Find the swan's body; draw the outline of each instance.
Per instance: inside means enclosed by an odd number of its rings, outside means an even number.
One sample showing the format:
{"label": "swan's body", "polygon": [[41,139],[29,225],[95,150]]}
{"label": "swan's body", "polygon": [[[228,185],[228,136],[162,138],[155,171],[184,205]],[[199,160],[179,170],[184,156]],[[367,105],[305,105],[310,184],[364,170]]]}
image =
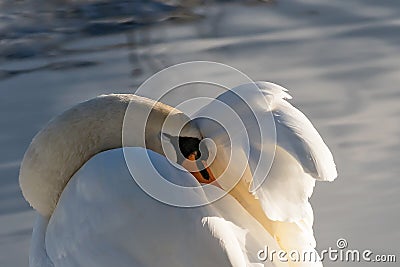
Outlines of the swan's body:
{"label": "swan's body", "polygon": [[[255,103],[256,112],[273,114],[277,128],[277,148],[271,170],[266,180],[254,194],[249,192],[249,182],[255,172],[250,157],[248,166],[241,180],[228,195],[210,205],[189,209],[172,207],[158,202],[143,192],[130,176],[121,149],[111,149],[121,147],[121,128],[124,110],[128,101],[135,101],[146,109],[153,107],[154,102],[131,95],[116,95],[80,105],[80,112],[85,111],[92,119],[85,119],[72,109],[54,121],[35,138],[24,159],[21,169],[20,181],[24,195],[30,203],[40,214],[34,229],[30,258],[30,266],[187,266],[321,266],[321,263],[299,263],[274,261],[261,263],[257,258],[257,252],[266,246],[270,249],[296,250],[301,251],[314,249],[315,243],[312,230],[313,216],[309,200],[316,180],[333,180],[336,176],[336,170],[331,154],[314,128],[304,115],[284,100],[288,96],[281,87],[268,83],[258,83],[264,95],[270,102],[271,109],[262,108]],[[158,104],[149,123],[149,133],[146,137],[146,147],[156,152],[149,152],[152,159],[170,181],[189,186],[199,185],[198,181],[187,172],[177,170],[168,164],[160,149],[160,124],[170,112],[175,114],[169,128],[180,127],[188,121],[185,115],[165,105]],[[205,121],[199,121],[199,128],[189,125],[184,128],[183,134],[192,137],[211,137],[215,134]],[[58,136],[71,126],[71,118],[75,118],[78,130],[72,136],[71,142],[84,143],[82,147],[60,141]],[[222,171],[224,164],[224,146],[220,145],[221,152],[211,166],[212,171],[218,176]],[[218,98],[234,108],[240,108],[229,94],[225,93]],[[142,148],[128,148],[127,153],[145,154],[146,150]],[[112,113],[103,111],[106,98],[108,104],[116,107]],[[113,121],[111,131],[99,132],[109,120]],[[130,146],[143,147],[144,143],[131,141]],[[201,194],[193,194],[192,198],[208,198]],[[46,147],[45,142],[56,144],[53,148]],[[89,127],[88,132],[82,133],[83,127]],[[138,123],[146,123],[141,119],[138,113]],[[100,114],[102,121],[96,121]]]}
{"label": "swan's body", "polygon": [[[147,195],[134,183],[124,162],[122,150],[116,149],[95,156],[75,175],[64,191],[59,203],[47,227],[45,250],[55,266],[172,266],[177,267],[191,266],[195,267],[208,266],[244,266],[251,262],[258,263],[256,252],[267,244],[275,244],[274,240],[255,220],[248,216],[243,208],[230,196],[222,199],[215,204],[196,208],[178,208],[163,204]],[[166,173],[177,171],[167,163],[165,158],[155,153],[150,152],[152,159]],[[171,181],[182,182],[188,186],[199,184],[190,174],[183,172],[178,176],[171,176]],[[143,148],[129,148],[127,153],[145,153]],[[221,247],[220,240],[227,243]],[[206,197],[196,195],[192,197]]]}

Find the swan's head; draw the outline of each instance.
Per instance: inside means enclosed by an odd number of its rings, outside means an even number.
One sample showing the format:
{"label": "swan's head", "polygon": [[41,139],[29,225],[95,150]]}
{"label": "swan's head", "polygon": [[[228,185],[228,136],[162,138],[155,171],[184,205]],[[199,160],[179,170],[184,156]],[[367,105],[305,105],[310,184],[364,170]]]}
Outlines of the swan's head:
{"label": "swan's head", "polygon": [[175,154],[174,157],[175,161],[187,170],[201,183],[205,184],[212,183],[216,184],[216,180],[212,172],[206,163],[210,156],[209,148],[202,138],[197,136],[174,136],[167,133],[163,133],[163,137],[167,139],[169,143],[173,146]]}
{"label": "swan's head", "polygon": [[170,160],[178,164],[191,173],[200,183],[205,184],[212,183],[216,180],[205,162],[209,160],[209,148],[213,148],[203,138],[197,124],[182,112],[174,108],[169,107],[158,102],[156,108],[153,107],[147,120],[146,133],[146,147],[165,156]]}
{"label": "swan's head", "polygon": [[[181,165],[192,173],[199,182],[205,184],[211,183],[215,185],[220,187],[217,181],[211,168],[211,166],[216,156],[217,150],[215,142],[209,138],[203,138],[202,134],[200,134],[200,137],[192,136],[178,136],[180,137],[169,136],[170,141],[174,147],[177,152],[177,163]],[[192,123],[197,126],[194,127],[198,130],[198,125],[196,122]]]}

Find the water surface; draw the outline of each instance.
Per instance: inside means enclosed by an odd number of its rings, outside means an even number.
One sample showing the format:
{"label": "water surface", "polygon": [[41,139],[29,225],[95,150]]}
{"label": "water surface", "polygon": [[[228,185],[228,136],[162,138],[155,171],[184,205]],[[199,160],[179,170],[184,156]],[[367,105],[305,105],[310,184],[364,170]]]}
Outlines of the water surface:
{"label": "water surface", "polygon": [[[370,249],[379,253],[396,254],[399,259],[400,182],[397,176],[400,171],[400,127],[398,122],[400,113],[400,34],[400,1],[342,0],[304,0],[296,1],[278,0],[271,4],[255,1],[233,2],[208,2],[207,6],[194,1],[186,5],[144,1],[116,1],[100,4],[89,1],[58,1],[51,3],[41,0],[42,6],[35,5],[30,1],[0,1],[0,148],[0,266],[27,266],[29,242],[34,214],[24,200],[18,187],[18,168],[24,152],[33,136],[50,119],[72,105],[101,94],[120,92],[131,92],[154,73],[173,64],[193,60],[210,60],[225,63],[242,71],[255,80],[271,81],[287,87],[294,98],[291,102],[302,110],[312,121],[332,150],[338,167],[339,177],[334,183],[317,183],[312,200],[315,216],[315,234],[319,249],[334,247],[338,238],[346,238],[351,248]],[[328,263],[324,266],[349,266],[362,265],[354,263]],[[378,264],[384,266],[395,266],[395,264]]]}

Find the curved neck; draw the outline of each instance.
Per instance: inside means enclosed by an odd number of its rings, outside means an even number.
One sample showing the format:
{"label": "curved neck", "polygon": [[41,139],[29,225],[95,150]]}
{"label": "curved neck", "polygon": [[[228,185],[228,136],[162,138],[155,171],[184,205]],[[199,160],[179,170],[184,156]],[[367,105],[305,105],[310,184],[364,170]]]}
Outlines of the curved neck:
{"label": "curved neck", "polygon": [[[150,110],[150,115],[146,116],[141,112],[132,117],[136,125],[146,125],[145,147],[163,155],[160,138],[162,125],[168,115],[173,117],[173,122],[184,123],[188,121],[186,116],[174,108],[146,98],[128,94],[114,94],[101,96],[77,105],[54,119],[36,135],[26,152],[20,168],[20,185],[25,199],[41,214],[45,216],[51,215],[64,188],[75,172],[79,170],[85,162],[95,155],[103,151],[122,147],[122,129],[126,110],[128,105],[135,105],[141,109]],[[124,146],[144,146],[143,141],[134,137],[124,141]]]}

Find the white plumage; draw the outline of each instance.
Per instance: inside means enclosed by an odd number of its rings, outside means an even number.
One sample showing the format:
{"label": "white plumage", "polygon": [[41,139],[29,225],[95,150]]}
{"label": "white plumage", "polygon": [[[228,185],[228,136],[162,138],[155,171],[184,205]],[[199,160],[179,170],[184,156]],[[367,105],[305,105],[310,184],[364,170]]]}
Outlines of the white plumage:
{"label": "white plumage", "polygon": [[[304,115],[285,100],[290,98],[285,89],[272,83],[260,82],[256,84],[262,91],[256,90],[254,85],[243,85],[221,95],[216,99],[227,104],[239,114],[248,132],[255,131],[257,121],[249,115],[250,111],[264,118],[266,126],[276,126],[276,151],[269,151],[274,144],[275,136],[263,136],[263,141],[250,135],[248,167],[241,180],[231,193],[210,205],[194,208],[177,208],[160,203],[144,193],[131,177],[124,160],[122,149],[114,149],[97,154],[83,165],[72,177],[63,190],[56,208],[49,218],[39,215],[34,230],[30,255],[30,266],[62,267],[79,266],[221,266],[322,266],[320,262],[313,263],[269,261],[261,262],[257,259],[257,252],[267,246],[271,249],[314,251],[315,243],[312,230],[313,218],[312,209],[308,201],[315,184],[315,179],[331,181],[337,176],[336,170],[331,153],[311,123]],[[131,147],[125,150],[145,158],[147,152],[160,172],[172,182],[177,181],[188,186],[200,185],[188,172],[178,171],[161,155],[149,150]],[[206,120],[197,120],[199,128],[204,137],[215,138],[220,154],[211,167],[216,173],[220,172],[217,165],[226,160],[227,149],[223,134]],[[260,159],[273,159],[270,171],[264,182],[257,184],[264,178],[257,166]],[[241,100],[234,96],[234,91],[245,95],[254,110],[246,108]],[[234,152],[242,156],[241,146],[243,140],[235,139]],[[198,113],[208,114],[216,111],[212,103]],[[192,198],[208,198],[205,194],[193,194]],[[24,182],[31,177],[23,177]],[[265,99],[259,98],[260,92]],[[261,149],[261,142],[266,145]],[[264,106],[266,99],[269,105]],[[58,164],[69,164],[65,161]],[[24,175],[30,175],[26,170]]]}

